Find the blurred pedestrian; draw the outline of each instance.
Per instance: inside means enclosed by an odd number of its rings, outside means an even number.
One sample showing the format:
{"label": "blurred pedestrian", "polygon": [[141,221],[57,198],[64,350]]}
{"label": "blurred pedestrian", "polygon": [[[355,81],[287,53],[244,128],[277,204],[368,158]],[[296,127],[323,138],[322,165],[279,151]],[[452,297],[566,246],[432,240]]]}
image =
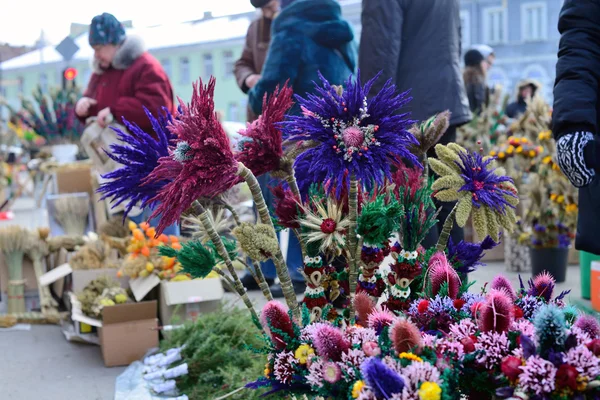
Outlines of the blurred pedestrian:
{"label": "blurred pedestrian", "polygon": [[527,79],[519,81],[517,88],[517,97],[515,102],[509,103],[506,107],[506,112],[507,117],[512,118],[517,118],[526,112],[527,108],[527,102],[536,95],[539,89],[539,84],[532,80]]}
{"label": "blurred pedestrian", "polygon": [[[141,38],[127,35],[123,26],[112,14],[104,13],[93,18],[89,29],[89,44],[94,48],[93,72],[82,98],[78,100],[75,109],[77,116],[83,121],[90,117],[97,117],[96,123],[103,128],[115,120],[119,123],[124,119],[139,126],[143,131],[153,135],[153,130],[144,110],[144,106],[155,115],[164,107],[172,112],[174,106],[172,86],[166,73],[159,62],[147,52]],[[136,222],[147,221],[152,213],[152,209],[138,210],[139,214],[130,213],[130,218]],[[166,229],[165,234],[178,234],[179,230],[176,225]],[[158,220],[148,221],[155,226]]]}
{"label": "blurred pedestrian", "polygon": [[[461,51],[460,18],[459,14],[460,8],[459,0],[434,1],[430,0],[370,0],[362,2],[362,32],[360,45],[359,64],[362,76],[368,80],[382,70],[382,75],[373,86],[372,93],[377,93],[388,79],[392,79],[400,92],[410,90],[411,101],[406,109],[414,120],[423,121],[436,114],[447,110],[451,111],[450,127],[438,143],[445,144],[456,141],[456,128],[472,120],[461,71],[460,55]],[[438,226],[431,229],[429,237],[424,241],[424,245],[432,245],[436,242],[446,217],[455,205],[451,203],[442,203]],[[455,225],[451,233],[452,242],[457,243],[464,238],[463,229]]]}
{"label": "blurred pedestrian", "polygon": [[[259,114],[262,110],[262,101],[265,94],[273,92],[277,85],[282,85],[288,80],[295,94],[303,96],[315,92],[315,82],[319,82],[319,71],[331,84],[340,85],[355,71],[357,54],[352,28],[341,16],[341,8],[335,0],[280,0],[281,10],[272,23],[272,39],[259,81],[249,91],[249,103],[254,113]],[[295,291],[299,293],[304,292],[305,282],[299,270],[303,265],[301,247],[295,235],[290,232],[287,257],[287,261]],[[274,297],[283,297],[280,285],[272,285],[271,290]],[[273,198],[269,190],[265,190],[263,185],[263,193],[267,194],[267,205],[272,204]],[[296,104],[288,113],[299,114],[300,108]],[[278,183],[272,180],[267,182],[267,186],[274,186]]]}
{"label": "blurred pedestrian", "polygon": [[553,121],[553,132],[557,145],[558,164],[574,186],[579,187],[579,214],[575,245],[577,249],[600,255],[600,243],[597,232],[600,221],[600,161],[600,141],[598,137],[600,120],[600,0],[581,1],[566,0],[560,14],[558,26],[561,36],[559,45],[554,92]]}
{"label": "blurred pedestrian", "polygon": [[487,78],[487,63],[481,53],[477,49],[472,49],[467,51],[464,56],[465,68],[463,72],[463,78],[467,95],[469,102],[470,110],[474,113],[479,113],[489,104],[489,91],[486,84]]}

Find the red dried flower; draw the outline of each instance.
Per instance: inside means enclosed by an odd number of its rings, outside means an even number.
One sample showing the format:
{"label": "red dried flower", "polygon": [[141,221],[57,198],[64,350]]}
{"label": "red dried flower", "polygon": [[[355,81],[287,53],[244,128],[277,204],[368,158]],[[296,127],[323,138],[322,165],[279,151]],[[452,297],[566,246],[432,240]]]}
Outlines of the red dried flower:
{"label": "red dried flower", "polygon": [[514,314],[515,320],[516,320],[520,319],[524,317],[524,313],[522,309],[518,306],[515,305],[514,308]]}
{"label": "red dried flower", "polygon": [[413,351],[420,348],[421,342],[421,334],[417,326],[408,320],[404,319],[400,319],[395,321],[390,331],[389,335],[395,350],[398,353]]}
{"label": "red dried flower", "polygon": [[577,377],[580,375],[576,368],[569,364],[562,364],[558,369],[556,376],[556,384],[558,388],[569,388],[574,391],[578,390],[577,389]]}
{"label": "red dried flower", "polygon": [[420,301],[417,308],[419,313],[425,313],[427,310],[429,306],[429,301],[425,299],[424,299]]}
{"label": "red dried flower", "polygon": [[443,284],[447,282],[448,290],[448,296],[453,299],[457,298],[461,283],[461,282],[457,272],[448,262],[446,256],[443,252],[437,252],[430,258],[429,265],[430,270],[429,274],[429,278],[431,282],[432,296],[434,296],[438,294]]}
{"label": "red dried flower", "polygon": [[459,298],[454,300],[453,303],[454,308],[460,311],[465,304],[466,303],[465,300]]}
{"label": "red dried flower", "polygon": [[275,198],[274,203],[274,213],[277,218],[279,225],[289,228],[296,229],[300,228],[299,218],[304,214],[301,206],[292,192],[289,188],[284,188],[282,184],[270,189]]}
{"label": "red dried flower", "polygon": [[475,351],[475,343],[473,339],[469,337],[465,337],[460,341],[463,346],[464,352],[466,353],[470,353]]}
{"label": "red dried flower", "polygon": [[498,332],[507,332],[514,318],[514,306],[509,296],[504,290],[496,290],[492,289],[488,295],[485,303],[480,310],[479,325],[480,329],[485,332],[493,331]]}
{"label": "red dried flower", "polygon": [[191,105],[186,105],[179,99],[182,112],[172,125],[171,130],[177,137],[176,148],[170,150],[171,155],[160,159],[158,165],[144,182],[149,182],[166,179],[172,179],[152,200],[160,203],[151,218],[161,216],[161,220],[157,228],[157,234],[161,234],[166,227],[176,222],[184,211],[196,200],[203,197],[213,197],[231,188],[237,181],[238,164],[233,155],[229,139],[218,119],[214,109],[214,98],[215,78],[210,78],[208,85],[203,85],[202,80],[194,84]]}
{"label": "red dried flower", "polygon": [[481,310],[482,306],[486,303],[482,302],[476,302],[471,305],[471,311],[472,315],[476,317],[478,313]]}
{"label": "red dried flower", "polygon": [[514,381],[516,380],[522,371],[521,369],[522,363],[521,359],[517,357],[513,356],[508,356],[503,359],[501,366],[501,371],[509,380]]}
{"label": "red dried flower", "polygon": [[362,292],[356,294],[354,300],[354,304],[356,312],[356,323],[362,326],[367,326],[369,316],[375,308],[375,303],[368,294]]}
{"label": "red dried flower", "polygon": [[272,341],[276,348],[280,350],[286,348],[286,341],[284,337],[278,333],[272,332],[270,328],[274,328],[278,331],[281,331],[291,339],[295,336],[292,322],[285,306],[277,301],[273,300],[267,303],[264,307],[261,314],[261,323],[266,332],[271,336]]}
{"label": "red dried flower", "polygon": [[587,347],[595,356],[600,357],[600,339],[595,339],[593,340],[587,344]]}
{"label": "red dried flower", "polygon": [[269,97],[266,93],[263,99],[262,114],[244,130],[238,132],[250,140],[240,140],[240,152],[236,154],[236,159],[241,162],[252,171],[255,176],[259,176],[272,171],[280,169],[280,160],[283,154],[282,145],[282,135],[277,123],[282,122],[286,113],[293,104],[292,97],[292,88],[287,86],[287,81],[281,89],[277,86],[274,92]]}

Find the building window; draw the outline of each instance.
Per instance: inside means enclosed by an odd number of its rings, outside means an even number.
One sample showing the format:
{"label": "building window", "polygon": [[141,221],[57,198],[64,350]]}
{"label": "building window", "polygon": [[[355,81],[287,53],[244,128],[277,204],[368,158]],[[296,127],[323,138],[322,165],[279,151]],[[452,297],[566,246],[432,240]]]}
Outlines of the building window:
{"label": "building window", "polygon": [[186,84],[190,83],[190,76],[189,59],[186,57],[182,57],[179,61],[179,80],[180,84]]}
{"label": "building window", "polygon": [[223,53],[224,63],[224,69],[225,67],[224,76],[226,78],[232,78],[234,74],[234,66],[235,62],[233,52],[231,51],[226,51]]}
{"label": "building window", "polygon": [[547,11],[546,4],[542,2],[533,2],[531,3],[525,3],[521,5],[521,32],[523,41],[539,41],[547,39]]}
{"label": "building window", "polygon": [[203,55],[204,73],[205,78],[207,79],[212,76],[214,75],[214,70],[213,59],[212,54],[208,53],[207,53]]}
{"label": "building window", "polygon": [[39,77],[39,86],[42,92],[45,93],[48,91],[48,77],[46,73],[41,73]]}
{"label": "building window", "polygon": [[463,52],[470,46],[471,42],[470,12],[463,9],[460,13],[461,35],[461,45]]}
{"label": "building window", "polygon": [[493,45],[503,44],[507,42],[507,22],[506,9],[502,7],[496,7],[494,8],[488,8],[484,9],[483,18],[483,31],[484,41],[486,44]]}
{"label": "building window", "polygon": [[172,68],[171,59],[167,58],[161,60],[161,64],[165,72],[170,79],[172,76]]}
{"label": "building window", "polygon": [[228,107],[228,110],[227,117],[229,121],[240,121],[239,111],[239,107],[237,103],[230,103]]}
{"label": "building window", "polygon": [[18,92],[19,94],[23,94],[24,92],[24,78],[22,77],[18,77],[17,81],[18,87]]}

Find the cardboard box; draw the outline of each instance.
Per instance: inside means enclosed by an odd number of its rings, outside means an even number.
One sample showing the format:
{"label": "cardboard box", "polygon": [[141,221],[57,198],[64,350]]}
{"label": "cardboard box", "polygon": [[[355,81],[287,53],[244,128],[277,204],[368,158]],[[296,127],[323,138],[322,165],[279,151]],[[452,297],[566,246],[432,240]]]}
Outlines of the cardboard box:
{"label": "cardboard box", "polygon": [[73,270],[72,275],[72,284],[71,291],[75,293],[81,292],[85,287],[88,284],[95,279],[99,277],[104,275],[108,276],[112,278],[120,283],[122,288],[126,289],[129,288],[129,278],[125,276],[117,279],[117,273],[118,269],[105,268],[103,269],[77,270]]}
{"label": "cardboard box", "polygon": [[59,194],[72,193],[88,193],[91,197],[94,193],[92,185],[92,179],[91,170],[92,166],[90,162],[86,162],[84,163],[75,163],[59,167],[55,173],[54,179],[55,187],[55,193]]}
{"label": "cardboard box", "polygon": [[137,303],[132,303],[105,307],[102,312],[102,325],[99,331],[100,343],[104,362],[107,367],[128,365],[144,356],[149,349],[158,347],[159,342],[157,312],[157,301],[152,301]]}
{"label": "cardboard box", "polygon": [[201,313],[205,313],[217,310],[221,303],[224,293],[220,278],[210,278],[208,279],[197,279],[188,281],[170,282],[162,281],[160,289],[160,302],[159,313],[160,319],[163,325],[168,325],[187,320],[195,320]]}

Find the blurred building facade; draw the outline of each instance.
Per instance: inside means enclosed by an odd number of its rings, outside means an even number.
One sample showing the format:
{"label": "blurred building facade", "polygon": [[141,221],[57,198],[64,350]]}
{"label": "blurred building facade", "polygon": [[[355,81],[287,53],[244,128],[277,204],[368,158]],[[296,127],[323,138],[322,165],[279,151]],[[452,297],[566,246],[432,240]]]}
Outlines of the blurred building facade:
{"label": "blurred building facade", "polygon": [[[543,85],[546,98],[551,99],[557,48],[559,36],[556,28],[561,2],[557,0],[461,0],[461,13],[463,50],[474,44],[487,43],[494,47],[497,55],[496,62],[490,73],[490,83],[502,85],[505,91],[512,92],[519,79],[532,78],[539,80]],[[206,80],[213,74],[217,80],[215,108],[223,113],[224,119],[232,121],[243,121],[245,117],[246,97],[237,87],[233,74],[233,65],[241,53],[247,28],[257,14],[249,13],[219,17],[206,13],[202,19],[180,24],[139,29],[130,29],[131,34],[138,34],[144,39],[149,50],[161,63],[171,79],[176,95],[186,101],[190,99],[193,81],[199,78]],[[77,84],[85,88],[91,74],[90,63],[93,53],[87,42],[87,27],[83,25],[71,26],[71,32],[80,48],[71,63],[65,63],[52,45],[36,50],[2,63],[3,93],[9,102],[18,108],[19,96],[29,96],[39,84],[45,91],[62,83],[62,72],[66,66],[78,68]],[[344,16],[354,27],[357,41],[360,37],[361,0],[340,0]]]}

